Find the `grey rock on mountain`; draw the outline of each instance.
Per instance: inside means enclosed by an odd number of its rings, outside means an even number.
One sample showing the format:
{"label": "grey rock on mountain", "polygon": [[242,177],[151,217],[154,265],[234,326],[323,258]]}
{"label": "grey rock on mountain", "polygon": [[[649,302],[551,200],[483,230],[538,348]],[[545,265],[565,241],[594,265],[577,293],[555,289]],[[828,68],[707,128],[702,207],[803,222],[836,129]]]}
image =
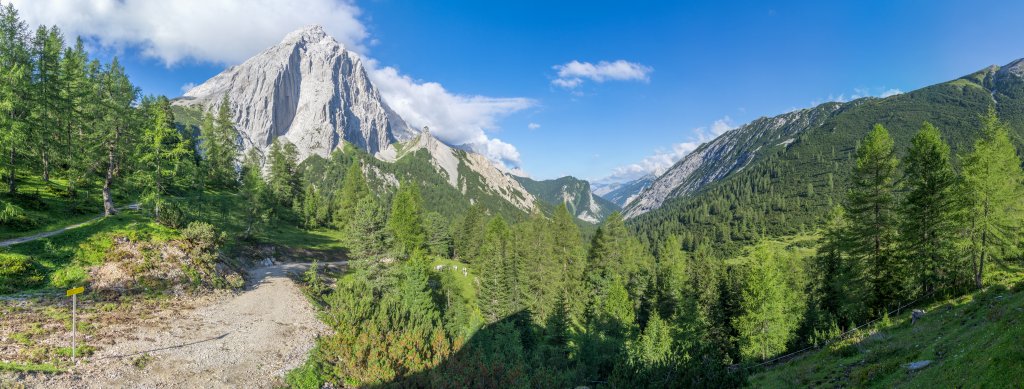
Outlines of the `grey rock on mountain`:
{"label": "grey rock on mountain", "polygon": [[653,182],[657,177],[651,173],[630,181],[613,183],[599,184],[595,184],[593,193],[621,207],[625,207]]}
{"label": "grey rock on mountain", "polygon": [[401,119],[382,99],[378,91],[371,82],[360,56],[347,50],[319,26],[311,26],[289,34],[278,44],[260,53],[239,65],[231,67],[202,84],[191,89],[173,103],[188,106],[197,106],[205,110],[216,110],[227,93],[244,149],[256,148],[263,150],[279,136],[296,145],[302,159],[312,154],[326,156],[345,142],[349,142],[373,155],[394,142],[411,138],[417,132]]}
{"label": "grey rock on mountain", "polygon": [[763,117],[723,134],[711,141],[703,144],[677,162],[627,205],[622,216],[629,219],[658,208],[667,200],[694,193],[707,186],[743,169],[761,153],[775,147],[788,147],[803,130],[819,125],[844,105],[838,103],[825,103],[813,108],[803,109],[769,118]]}

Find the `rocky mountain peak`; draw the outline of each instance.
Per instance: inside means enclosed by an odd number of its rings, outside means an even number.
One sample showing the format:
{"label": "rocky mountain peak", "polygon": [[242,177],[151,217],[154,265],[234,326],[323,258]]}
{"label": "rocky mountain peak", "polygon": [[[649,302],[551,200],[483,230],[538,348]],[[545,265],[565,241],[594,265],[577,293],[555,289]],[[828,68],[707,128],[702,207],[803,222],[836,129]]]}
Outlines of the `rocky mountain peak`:
{"label": "rocky mountain peak", "polygon": [[1024,58],[1020,58],[1000,68],[999,73],[1006,74],[1011,74],[1018,77],[1024,78]]}
{"label": "rocky mountain peak", "polygon": [[321,25],[310,25],[294,31],[286,35],[280,44],[293,44],[301,42],[310,43],[318,43],[327,40],[336,43],[338,42],[333,37],[329,36]]}
{"label": "rocky mountain peak", "polygon": [[314,154],[325,156],[347,142],[374,154],[396,141],[407,139],[416,133],[383,100],[370,79],[359,55],[346,50],[320,26],[312,25],[288,34],[279,44],[269,48],[240,64],[229,68],[186,93],[175,104],[197,107],[206,111],[215,111],[227,94],[244,149],[256,148],[264,151],[277,138],[296,145],[301,159]]}

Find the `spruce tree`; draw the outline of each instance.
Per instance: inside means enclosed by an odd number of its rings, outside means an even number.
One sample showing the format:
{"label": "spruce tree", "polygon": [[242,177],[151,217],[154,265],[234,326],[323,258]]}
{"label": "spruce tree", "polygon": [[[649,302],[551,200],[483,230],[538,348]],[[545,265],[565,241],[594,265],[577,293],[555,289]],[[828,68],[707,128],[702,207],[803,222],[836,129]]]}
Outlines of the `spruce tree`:
{"label": "spruce tree", "polygon": [[496,322],[511,313],[512,301],[511,276],[508,272],[510,231],[508,225],[501,216],[495,216],[487,225],[479,255],[472,264],[472,268],[479,280],[479,302],[481,312],[488,323]]}
{"label": "spruce tree", "polygon": [[926,121],[912,140],[905,162],[906,166],[904,179],[905,195],[901,210],[900,244],[923,294],[948,285],[949,275],[955,268],[953,261],[957,222],[956,218],[958,204],[955,197],[954,188],[956,177],[950,162],[950,148],[942,139],[938,130]]}
{"label": "spruce tree", "polygon": [[900,298],[902,289],[902,269],[896,257],[894,247],[897,229],[895,189],[896,170],[898,162],[893,153],[893,141],[886,129],[880,125],[875,125],[873,129],[856,149],[857,160],[851,176],[851,187],[847,195],[846,212],[850,221],[850,230],[848,236],[851,241],[852,256],[866,264],[867,280],[871,287],[872,296],[865,296],[871,307],[880,311],[893,304]]}
{"label": "spruce tree", "polygon": [[998,119],[994,109],[990,108],[988,114],[982,117],[982,137],[975,142],[974,149],[966,158],[963,170],[966,198],[970,200],[970,222],[971,244],[973,248],[975,288],[982,288],[986,261],[1004,258],[1007,251],[1013,248],[1017,241],[1021,223],[1022,179],[1021,162],[1010,139],[1008,126]]}

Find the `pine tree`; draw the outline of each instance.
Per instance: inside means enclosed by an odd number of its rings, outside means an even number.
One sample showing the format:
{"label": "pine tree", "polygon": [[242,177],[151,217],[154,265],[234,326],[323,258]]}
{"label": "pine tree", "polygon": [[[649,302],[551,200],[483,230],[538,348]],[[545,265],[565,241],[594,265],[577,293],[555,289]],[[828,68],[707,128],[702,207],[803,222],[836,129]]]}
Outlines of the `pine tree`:
{"label": "pine tree", "polygon": [[1008,250],[1014,247],[1021,225],[1022,177],[1021,162],[1010,139],[1007,125],[998,119],[994,109],[990,108],[989,113],[982,118],[982,137],[975,142],[974,149],[965,160],[963,171],[966,195],[970,202],[970,228],[974,261],[974,277],[975,287],[982,288],[985,263],[990,260],[1003,258]]}
{"label": "pine tree", "polygon": [[847,196],[846,213],[850,221],[850,231],[847,236],[851,239],[851,247],[854,259],[865,262],[869,281],[873,296],[866,296],[871,307],[880,310],[893,304],[901,296],[902,270],[900,264],[895,256],[894,247],[897,228],[895,190],[895,180],[898,161],[893,154],[893,141],[886,129],[880,125],[876,125],[856,150],[857,159],[851,178],[851,188]]}
{"label": "pine tree", "polygon": [[926,122],[912,140],[906,159],[904,183],[906,193],[901,210],[902,218],[900,233],[900,243],[923,293],[929,293],[951,281],[948,274],[955,269],[953,259],[958,210],[954,190],[957,179],[949,159],[950,148],[942,139],[938,129]]}
{"label": "pine tree", "polygon": [[418,187],[411,182],[407,181],[401,184],[392,201],[392,206],[386,226],[394,237],[399,248],[405,255],[410,255],[416,250],[424,247],[426,236],[424,228],[424,223],[422,199]]}
{"label": "pine tree", "polygon": [[352,256],[358,259],[375,263],[380,262],[381,256],[389,251],[391,240],[385,228],[385,215],[374,195],[368,195],[361,198],[355,208],[346,230]]}

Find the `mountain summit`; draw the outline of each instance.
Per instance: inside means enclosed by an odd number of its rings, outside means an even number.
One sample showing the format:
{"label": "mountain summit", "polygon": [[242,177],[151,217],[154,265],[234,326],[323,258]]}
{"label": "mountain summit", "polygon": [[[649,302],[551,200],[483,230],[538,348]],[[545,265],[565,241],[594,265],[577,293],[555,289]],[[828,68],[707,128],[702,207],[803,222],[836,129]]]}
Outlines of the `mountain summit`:
{"label": "mountain summit", "polygon": [[313,25],[290,33],[278,44],[265,50],[239,65],[233,66],[186,93],[174,104],[212,110],[218,109],[224,94],[228,97],[245,150],[255,147],[263,150],[277,138],[282,137],[297,146],[301,160],[312,154],[325,156],[346,141],[373,154],[398,141],[410,139],[416,132],[385,103],[369,78],[360,56],[346,49],[319,26]]}

